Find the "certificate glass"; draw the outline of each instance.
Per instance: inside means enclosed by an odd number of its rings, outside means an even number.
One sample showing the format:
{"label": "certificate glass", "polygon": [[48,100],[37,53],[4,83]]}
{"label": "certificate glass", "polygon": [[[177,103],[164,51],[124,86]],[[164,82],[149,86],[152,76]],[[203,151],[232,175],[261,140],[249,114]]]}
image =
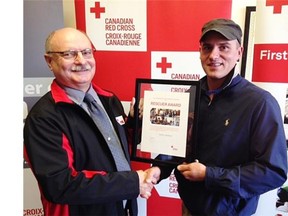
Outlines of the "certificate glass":
{"label": "certificate glass", "polygon": [[[194,152],[194,145],[196,136],[199,96],[200,98],[199,81],[194,81],[146,79],[136,79],[135,104],[134,109],[135,113],[134,120],[134,133],[131,160],[156,164],[166,164],[177,165],[183,162],[191,162]],[[141,113],[141,115],[136,115],[136,113]]]}

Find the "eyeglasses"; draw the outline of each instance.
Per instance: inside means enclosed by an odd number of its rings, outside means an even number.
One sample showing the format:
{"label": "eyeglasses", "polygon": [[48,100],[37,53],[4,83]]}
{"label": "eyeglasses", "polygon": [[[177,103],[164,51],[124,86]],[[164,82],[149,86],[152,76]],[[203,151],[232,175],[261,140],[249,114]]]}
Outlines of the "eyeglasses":
{"label": "eyeglasses", "polygon": [[76,59],[78,56],[78,54],[80,51],[84,59],[89,59],[93,57],[93,51],[94,53],[95,49],[86,48],[88,49],[80,50],[79,51],[77,50],[58,51],[48,51],[47,54],[58,54],[65,59],[69,59],[68,60],[72,59]]}

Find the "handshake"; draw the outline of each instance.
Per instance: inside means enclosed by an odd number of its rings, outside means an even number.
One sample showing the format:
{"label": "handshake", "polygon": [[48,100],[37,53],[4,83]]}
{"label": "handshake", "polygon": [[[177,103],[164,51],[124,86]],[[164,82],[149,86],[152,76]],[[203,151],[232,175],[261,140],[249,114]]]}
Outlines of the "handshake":
{"label": "handshake", "polygon": [[147,199],[151,196],[151,192],[154,186],[158,181],[160,178],[161,171],[160,171],[159,167],[152,167],[144,171],[142,170],[138,170],[136,171],[139,177],[140,196],[143,198]]}

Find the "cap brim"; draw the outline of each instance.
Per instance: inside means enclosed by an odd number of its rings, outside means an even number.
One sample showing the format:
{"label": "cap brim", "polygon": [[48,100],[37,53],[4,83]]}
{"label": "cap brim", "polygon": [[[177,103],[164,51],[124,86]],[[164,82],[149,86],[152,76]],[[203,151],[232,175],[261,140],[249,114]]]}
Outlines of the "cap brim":
{"label": "cap brim", "polygon": [[231,34],[224,29],[217,27],[219,28],[212,28],[208,30],[203,32],[201,37],[200,40],[201,42],[207,33],[208,33],[212,31],[214,31],[220,34],[226,38],[226,39],[231,40],[235,40],[238,38],[235,38],[235,36]]}

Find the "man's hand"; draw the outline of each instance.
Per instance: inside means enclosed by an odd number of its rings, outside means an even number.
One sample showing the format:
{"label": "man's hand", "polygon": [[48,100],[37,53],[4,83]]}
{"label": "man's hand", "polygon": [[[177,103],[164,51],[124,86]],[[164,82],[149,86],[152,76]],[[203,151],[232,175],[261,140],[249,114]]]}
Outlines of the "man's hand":
{"label": "man's hand", "polygon": [[151,196],[151,192],[153,188],[153,184],[151,182],[147,182],[146,180],[147,176],[147,173],[141,170],[138,170],[136,171],[139,177],[139,184],[140,196],[143,198],[147,199]]}
{"label": "man's hand", "polygon": [[147,173],[146,179],[146,183],[147,182],[154,184],[157,184],[158,180],[159,182],[161,171],[159,167],[152,167],[144,171]]}
{"label": "man's hand", "polygon": [[160,171],[159,167],[151,167],[151,168],[144,170],[146,171],[138,170],[136,171],[139,177],[140,195],[143,198],[147,199],[151,196],[151,192],[155,184],[157,184],[157,183],[160,178],[161,171]]}
{"label": "man's hand", "polygon": [[[130,108],[129,113],[131,117],[134,117],[135,111],[134,113],[135,98],[133,97],[130,103]],[[139,102],[139,106],[138,107],[139,111],[138,115],[139,113],[139,119],[142,119],[143,113],[143,98],[141,98]]]}
{"label": "man's hand", "polygon": [[195,161],[197,162],[190,163],[188,164],[184,163],[180,165],[177,166],[177,168],[180,172],[187,180],[194,181],[202,181],[205,179],[206,175],[206,166],[203,164],[198,162],[198,160]]}

